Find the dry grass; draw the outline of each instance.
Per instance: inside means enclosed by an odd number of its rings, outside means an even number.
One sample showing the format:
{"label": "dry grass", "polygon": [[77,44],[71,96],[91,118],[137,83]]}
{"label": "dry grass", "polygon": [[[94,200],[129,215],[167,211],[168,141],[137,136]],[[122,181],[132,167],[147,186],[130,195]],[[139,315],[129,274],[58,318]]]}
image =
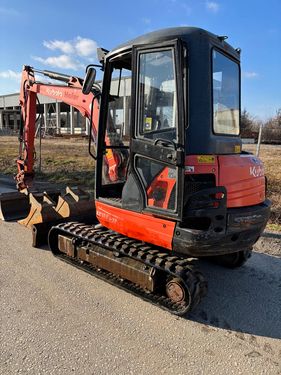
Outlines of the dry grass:
{"label": "dry grass", "polygon": [[[88,155],[88,149],[87,140],[78,138],[72,139],[63,139],[58,138],[54,139],[43,139],[42,144],[42,172],[38,173],[38,161],[35,165],[37,179],[41,179],[56,183],[63,185],[81,185],[89,190],[93,190],[94,184],[94,160]],[[268,196],[273,202],[271,217],[268,228],[272,230],[277,230],[281,231],[281,146],[261,145],[260,156],[264,164],[266,173],[268,180]],[[18,143],[16,137],[1,136],[0,139],[0,173],[11,174],[16,173],[16,167],[15,163],[18,153]],[[244,149],[248,151],[255,152],[255,145],[245,145]],[[38,150],[38,141],[35,142]]]}
{"label": "dry grass", "polygon": [[[94,160],[88,155],[88,140],[79,138],[67,139],[55,138],[57,139],[42,139],[42,157],[41,172],[38,171],[39,159],[39,143],[36,139],[37,160],[35,164],[36,179],[40,180],[46,180],[61,185],[79,185],[92,191],[94,187]],[[18,155],[18,142],[16,137],[6,136],[0,137],[0,173],[8,174],[12,175],[16,173],[16,159]]]}
{"label": "dry grass", "polygon": [[[265,171],[266,177],[267,175],[268,187],[267,194],[269,199],[272,200],[272,207],[270,220],[269,229],[273,230],[277,230],[281,231],[281,146],[265,145],[261,145],[260,154],[259,156],[264,163]],[[255,145],[245,145],[243,150],[249,151],[255,153],[256,147]]]}

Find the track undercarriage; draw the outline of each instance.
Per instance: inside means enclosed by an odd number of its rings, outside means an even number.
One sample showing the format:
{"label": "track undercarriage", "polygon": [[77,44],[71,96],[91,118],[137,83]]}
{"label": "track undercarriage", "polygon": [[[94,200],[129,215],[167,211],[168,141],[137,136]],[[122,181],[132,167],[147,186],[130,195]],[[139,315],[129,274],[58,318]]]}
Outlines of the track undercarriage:
{"label": "track undercarriage", "polygon": [[98,225],[94,226],[73,222],[59,224],[52,228],[49,234],[49,245],[54,255],[83,269],[117,286],[127,290],[168,310],[174,314],[182,316],[199,304],[207,291],[207,285],[201,273],[195,269],[192,260],[170,255],[166,252],[153,248],[142,242],[131,239]]}

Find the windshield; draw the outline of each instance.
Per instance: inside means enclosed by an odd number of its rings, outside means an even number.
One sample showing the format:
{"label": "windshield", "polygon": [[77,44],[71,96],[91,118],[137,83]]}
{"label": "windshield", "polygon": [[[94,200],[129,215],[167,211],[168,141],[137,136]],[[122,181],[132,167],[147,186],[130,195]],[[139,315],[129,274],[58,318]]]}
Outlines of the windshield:
{"label": "windshield", "polygon": [[151,52],[144,52],[140,54],[139,61],[139,80],[138,87],[139,119],[139,136],[151,139],[158,137],[160,132],[162,138],[174,140],[176,135],[177,111],[176,81],[174,56],[172,48],[168,50],[159,50]]}
{"label": "windshield", "polygon": [[213,120],[214,132],[220,134],[239,135],[239,112],[240,108],[239,91],[239,68],[238,64],[228,58],[224,55],[213,49],[212,59],[213,57]]}

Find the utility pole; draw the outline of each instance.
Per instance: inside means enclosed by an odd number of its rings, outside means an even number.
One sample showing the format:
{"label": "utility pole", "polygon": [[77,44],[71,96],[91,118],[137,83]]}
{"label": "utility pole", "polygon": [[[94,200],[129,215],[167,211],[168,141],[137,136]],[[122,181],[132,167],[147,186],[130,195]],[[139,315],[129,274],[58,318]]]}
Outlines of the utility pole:
{"label": "utility pole", "polygon": [[262,122],[260,122],[259,132],[257,145],[256,150],[256,154],[257,158],[259,156],[260,148],[261,139],[262,131]]}

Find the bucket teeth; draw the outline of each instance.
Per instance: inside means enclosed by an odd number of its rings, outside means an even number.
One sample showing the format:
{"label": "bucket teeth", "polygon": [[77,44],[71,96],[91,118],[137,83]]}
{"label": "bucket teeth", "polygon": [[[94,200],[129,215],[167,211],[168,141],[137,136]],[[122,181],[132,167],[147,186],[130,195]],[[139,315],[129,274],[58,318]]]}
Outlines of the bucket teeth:
{"label": "bucket teeth", "polygon": [[46,192],[42,193],[29,193],[29,197],[30,209],[29,213],[26,218],[18,221],[21,225],[31,228],[33,224],[36,224],[44,222],[54,221],[60,219],[59,215],[55,209],[55,203]]}
{"label": "bucket teeth", "polygon": [[76,216],[83,216],[94,212],[94,200],[90,199],[90,195],[88,193],[77,187],[71,188],[67,186],[65,195],[59,197],[58,202],[56,207],[56,211],[60,216],[64,218]]}
{"label": "bucket teeth", "polygon": [[55,221],[38,223],[32,225],[33,245],[34,247],[38,247],[46,243],[48,236],[48,234],[52,226],[60,223],[67,220],[68,218],[71,220],[76,220],[85,222],[89,224],[96,223],[95,209],[94,200],[90,199],[90,195],[82,190],[78,188],[72,188],[66,187],[66,194],[58,197],[58,202],[55,208],[56,214],[58,214],[59,220]]}
{"label": "bucket teeth", "polygon": [[30,210],[26,218],[18,221],[20,224],[30,228],[36,224],[55,221],[70,217],[82,217],[94,213],[94,201],[90,199],[90,195],[81,189],[76,187],[73,188],[67,187],[64,195],[57,196],[57,205],[47,192],[41,193],[29,193],[29,198]]}
{"label": "bucket teeth", "polygon": [[95,219],[95,203],[88,193],[77,187],[66,187],[66,194],[60,195],[58,190],[51,190],[47,192],[30,191],[20,192],[4,193],[0,195],[0,219],[7,220],[18,220],[18,223],[31,229],[33,234],[33,246],[38,246],[47,242],[48,233],[52,226],[69,218],[75,220],[91,221]]}

